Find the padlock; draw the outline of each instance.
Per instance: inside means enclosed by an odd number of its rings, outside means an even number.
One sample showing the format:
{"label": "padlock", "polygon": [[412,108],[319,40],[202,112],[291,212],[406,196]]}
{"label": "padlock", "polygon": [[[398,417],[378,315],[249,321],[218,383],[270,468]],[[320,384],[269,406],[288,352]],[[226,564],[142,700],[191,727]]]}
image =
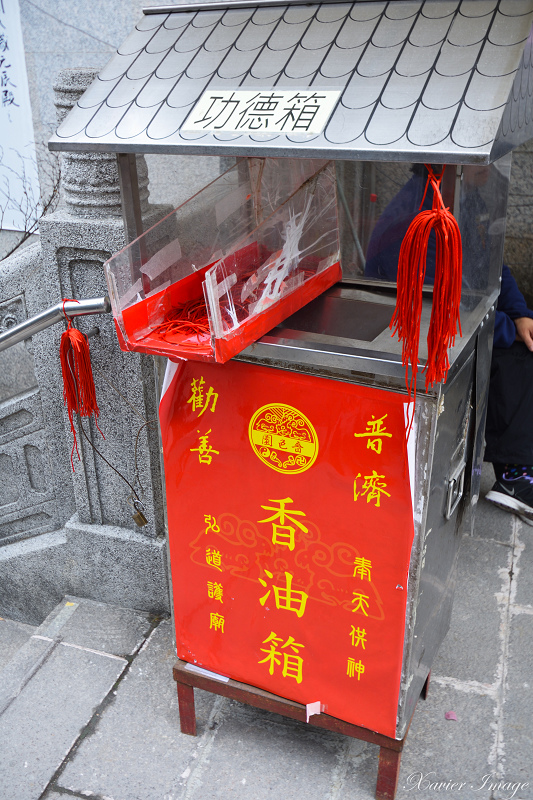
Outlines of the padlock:
{"label": "padlock", "polygon": [[138,527],[143,527],[149,522],[144,513],[144,505],[140,501],[136,500],[133,504],[135,509],[135,513],[131,516]]}

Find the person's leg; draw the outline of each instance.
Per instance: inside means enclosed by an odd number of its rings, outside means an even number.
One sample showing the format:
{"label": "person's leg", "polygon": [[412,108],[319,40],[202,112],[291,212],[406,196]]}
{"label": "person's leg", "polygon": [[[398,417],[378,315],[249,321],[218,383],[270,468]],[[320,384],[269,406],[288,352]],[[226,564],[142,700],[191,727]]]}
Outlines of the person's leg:
{"label": "person's leg", "polygon": [[487,415],[485,460],[492,461],[497,481],[485,498],[504,509],[518,514],[528,521],[533,521],[533,355],[522,342],[516,342],[508,349],[498,348],[493,351]]}

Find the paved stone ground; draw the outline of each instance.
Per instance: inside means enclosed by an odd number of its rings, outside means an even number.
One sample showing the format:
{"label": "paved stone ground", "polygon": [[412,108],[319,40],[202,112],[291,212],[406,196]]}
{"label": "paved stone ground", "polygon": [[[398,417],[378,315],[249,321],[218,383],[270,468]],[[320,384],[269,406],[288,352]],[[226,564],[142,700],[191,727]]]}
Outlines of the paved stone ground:
{"label": "paved stone ground", "polygon": [[[196,693],[198,737],[181,735],[176,695],[171,670],[175,658],[170,620],[153,620],[146,614],[67,597],[38,629],[0,619],[0,800],[65,800],[72,797],[123,800],[372,800],[375,788],[378,748],[200,692]],[[452,626],[434,665],[428,700],[418,705],[404,751],[397,799],[430,798],[443,794],[469,800],[533,800],[533,709],[531,669],[533,662],[533,529],[482,500],[479,505],[475,535],[463,541]],[[484,475],[484,491],[491,487],[492,474]],[[446,711],[454,711],[458,720],[445,720]]]}

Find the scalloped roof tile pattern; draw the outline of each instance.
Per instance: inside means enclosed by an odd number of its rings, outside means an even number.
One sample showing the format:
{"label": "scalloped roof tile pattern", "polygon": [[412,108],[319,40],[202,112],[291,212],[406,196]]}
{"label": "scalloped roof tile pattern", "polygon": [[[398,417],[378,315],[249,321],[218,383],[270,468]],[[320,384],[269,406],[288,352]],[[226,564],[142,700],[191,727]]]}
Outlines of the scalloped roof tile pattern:
{"label": "scalloped roof tile pattern", "polygon": [[[386,2],[357,1],[348,3],[192,11],[146,14],[58,129],[50,144],[51,149],[212,154],[300,156],[488,163],[533,136],[533,0],[390,0]],[[204,90],[212,87],[228,89],[340,89],[341,96],[323,132],[319,136],[183,133],[179,130]]]}

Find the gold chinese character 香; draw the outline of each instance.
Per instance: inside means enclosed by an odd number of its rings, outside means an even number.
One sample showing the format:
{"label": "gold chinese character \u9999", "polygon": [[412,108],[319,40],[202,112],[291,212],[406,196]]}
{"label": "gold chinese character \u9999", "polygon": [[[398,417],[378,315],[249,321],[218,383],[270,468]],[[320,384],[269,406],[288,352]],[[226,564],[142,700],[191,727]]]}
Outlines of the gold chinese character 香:
{"label": "gold chinese character \u9999", "polygon": [[[272,522],[272,540],[273,544],[283,545],[288,547],[291,552],[295,547],[295,525],[305,533],[309,532],[308,529],[300,520],[294,518],[297,516],[307,516],[304,512],[296,510],[287,509],[286,505],[294,501],[288,497],[287,498],[268,501],[279,504],[279,507],[271,506],[260,506],[265,510],[275,512],[271,517],[259,521],[259,523]],[[287,521],[293,525],[286,524]],[[275,521],[279,519],[279,524]]]}

